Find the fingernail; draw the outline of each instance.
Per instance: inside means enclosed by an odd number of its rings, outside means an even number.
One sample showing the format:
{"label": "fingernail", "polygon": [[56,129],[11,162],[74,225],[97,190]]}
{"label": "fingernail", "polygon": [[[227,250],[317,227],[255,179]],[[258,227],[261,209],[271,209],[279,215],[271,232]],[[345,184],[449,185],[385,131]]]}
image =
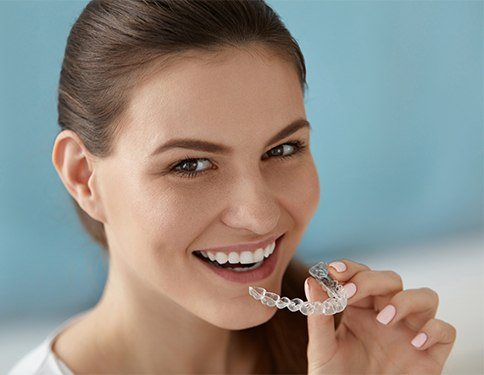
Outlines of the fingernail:
{"label": "fingernail", "polygon": [[346,271],[347,267],[346,266],[343,262],[337,261],[329,264],[329,266],[331,266],[338,272],[342,272]]}
{"label": "fingernail", "polygon": [[306,292],[306,297],[309,301],[310,297],[310,290],[309,281],[308,283],[309,279],[307,277],[304,284],[305,294]]}
{"label": "fingernail", "polygon": [[387,324],[392,320],[396,313],[396,308],[392,305],[387,305],[385,308],[380,311],[376,318],[379,322],[386,325]]}
{"label": "fingernail", "polygon": [[411,342],[411,343],[414,347],[419,348],[427,341],[428,337],[425,333],[421,332],[415,336]]}
{"label": "fingernail", "polygon": [[344,285],[344,288],[346,292],[347,298],[351,298],[356,292],[357,289],[355,284],[353,283],[348,283]]}

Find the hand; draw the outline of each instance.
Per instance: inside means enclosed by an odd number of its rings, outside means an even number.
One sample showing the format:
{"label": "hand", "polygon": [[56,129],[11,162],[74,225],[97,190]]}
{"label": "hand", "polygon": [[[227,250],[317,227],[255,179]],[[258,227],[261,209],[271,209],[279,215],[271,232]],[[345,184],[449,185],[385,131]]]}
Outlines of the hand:
{"label": "hand", "polygon": [[[343,373],[372,374],[440,374],[455,340],[456,330],[452,325],[435,318],[438,304],[438,293],[427,287],[403,290],[402,278],[394,271],[375,271],[364,265],[345,259],[336,263],[347,268],[342,272],[337,272],[334,267],[329,267],[330,276],[344,285],[347,290],[351,288],[350,282],[357,288],[355,294],[349,298],[347,308],[341,313],[341,321],[335,330],[334,315],[308,315],[308,375]],[[309,301],[322,301],[329,297],[315,279],[308,277],[309,295],[306,290],[306,296]],[[428,337],[419,348],[414,347],[410,342],[421,331]],[[394,306],[385,309],[388,324],[383,324],[377,320],[378,313],[388,305]],[[394,310],[395,316],[391,317]]]}

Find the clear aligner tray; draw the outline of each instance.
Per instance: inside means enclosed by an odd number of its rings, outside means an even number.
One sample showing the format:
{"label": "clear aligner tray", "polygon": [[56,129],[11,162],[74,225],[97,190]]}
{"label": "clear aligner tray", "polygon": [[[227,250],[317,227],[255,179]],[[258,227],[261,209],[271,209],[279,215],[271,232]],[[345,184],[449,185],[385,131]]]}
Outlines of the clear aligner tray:
{"label": "clear aligner tray", "polygon": [[261,303],[270,307],[275,307],[282,309],[286,307],[292,312],[300,311],[304,315],[318,314],[331,315],[338,313],[344,310],[347,304],[347,298],[345,290],[342,285],[333,279],[328,272],[328,264],[322,261],[320,261],[309,269],[309,274],[324,288],[327,293],[329,298],[321,302],[319,301],[310,302],[297,298],[290,299],[287,297],[281,297],[275,293],[269,292],[261,287],[255,287],[249,286],[249,293],[255,300],[259,300]]}

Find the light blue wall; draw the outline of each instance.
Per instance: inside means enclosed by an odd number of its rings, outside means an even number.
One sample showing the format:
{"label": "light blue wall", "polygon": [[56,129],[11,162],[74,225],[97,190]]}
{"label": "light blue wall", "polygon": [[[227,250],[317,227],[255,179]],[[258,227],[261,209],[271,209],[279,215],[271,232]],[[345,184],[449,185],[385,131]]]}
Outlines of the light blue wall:
{"label": "light blue wall", "polygon": [[[298,251],[303,256],[361,251],[413,241],[480,231],[483,225],[483,128],[483,3],[479,1],[373,1],[267,1],[281,17],[300,44],[306,59],[309,89],[306,101],[308,117],[313,126],[312,148],[319,172],[322,191],[320,206],[305,235]],[[67,193],[51,163],[51,150],[57,130],[56,91],[68,31],[86,2],[62,1],[0,2],[0,316],[78,310],[95,302],[101,292],[105,276],[101,252],[82,231]]]}

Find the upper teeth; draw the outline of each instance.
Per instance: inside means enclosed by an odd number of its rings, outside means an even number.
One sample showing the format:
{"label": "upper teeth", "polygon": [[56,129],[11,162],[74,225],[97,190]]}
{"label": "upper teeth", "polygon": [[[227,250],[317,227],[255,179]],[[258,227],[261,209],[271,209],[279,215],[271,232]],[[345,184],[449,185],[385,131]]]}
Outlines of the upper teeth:
{"label": "upper teeth", "polygon": [[227,261],[232,264],[238,263],[245,264],[256,263],[268,257],[272,254],[276,246],[275,241],[264,248],[259,248],[253,252],[249,251],[244,251],[240,253],[235,252],[231,252],[227,255],[228,254],[223,252],[199,251],[203,256],[210,259],[211,261],[215,261],[220,264],[225,264]]}

